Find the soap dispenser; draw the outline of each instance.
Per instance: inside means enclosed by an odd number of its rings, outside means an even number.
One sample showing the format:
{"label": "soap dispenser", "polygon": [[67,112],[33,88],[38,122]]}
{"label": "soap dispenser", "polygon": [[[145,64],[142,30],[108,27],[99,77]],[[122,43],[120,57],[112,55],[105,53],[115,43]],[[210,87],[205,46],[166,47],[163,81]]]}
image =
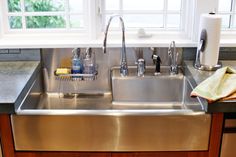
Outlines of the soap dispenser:
{"label": "soap dispenser", "polygon": [[87,48],[83,59],[83,69],[84,67],[83,72],[85,74],[94,74],[95,72],[95,54],[93,53],[91,48]]}
{"label": "soap dispenser", "polygon": [[[76,48],[72,50],[73,55],[72,58],[71,62],[72,64],[71,73],[74,74],[78,74],[82,73],[83,68],[82,65],[80,58],[80,48]],[[79,78],[78,76],[74,76],[71,78]]]}

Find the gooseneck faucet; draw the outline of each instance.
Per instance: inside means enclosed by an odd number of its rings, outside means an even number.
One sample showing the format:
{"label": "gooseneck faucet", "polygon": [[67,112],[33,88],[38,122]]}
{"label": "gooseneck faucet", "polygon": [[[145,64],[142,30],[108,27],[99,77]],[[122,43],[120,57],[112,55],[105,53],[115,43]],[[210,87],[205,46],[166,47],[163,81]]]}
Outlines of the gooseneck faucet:
{"label": "gooseneck faucet", "polygon": [[170,58],[170,73],[173,74],[178,74],[178,66],[177,62],[178,56],[178,52],[176,50],[175,41],[172,41],[170,44],[169,48],[168,49],[168,54]]}
{"label": "gooseneck faucet", "polygon": [[128,69],[127,62],[126,53],[125,38],[125,27],[124,22],[121,16],[119,15],[115,15],[111,16],[106,27],[104,40],[103,43],[103,52],[106,53],[107,41],[107,37],[110,24],[113,19],[113,18],[118,17],[121,23],[122,29],[122,46],[121,57],[120,68],[120,72],[121,76],[127,76],[128,74]]}

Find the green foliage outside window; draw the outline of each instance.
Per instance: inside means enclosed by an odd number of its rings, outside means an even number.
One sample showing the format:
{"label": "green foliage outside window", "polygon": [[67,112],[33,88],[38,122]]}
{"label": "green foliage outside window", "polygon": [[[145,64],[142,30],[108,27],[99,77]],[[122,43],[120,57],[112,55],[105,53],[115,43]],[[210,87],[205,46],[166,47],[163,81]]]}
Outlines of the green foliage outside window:
{"label": "green foliage outside window", "polygon": [[57,0],[57,3],[53,2],[53,0],[25,0],[25,11],[30,12],[42,12],[49,11],[47,12],[54,11],[64,11],[64,9],[63,0]]}
{"label": "green foliage outside window", "polygon": [[[26,19],[26,27],[29,28],[65,28],[65,21],[63,17],[61,16],[27,16]],[[63,11],[64,9],[63,3],[54,4],[52,0],[25,0],[25,11],[28,12],[39,12],[48,11],[46,12],[55,11]],[[22,18],[19,18],[19,16],[11,16],[9,19],[10,28],[22,28]],[[8,0],[8,4],[9,12],[19,12],[21,7],[20,6],[20,0]]]}
{"label": "green foliage outside window", "polygon": [[19,16],[11,16],[9,17],[10,25],[11,29],[18,29],[22,28],[22,18]]}
{"label": "green foliage outside window", "polygon": [[27,17],[26,18],[26,27],[29,28],[65,28],[65,22],[63,18],[64,17],[58,16],[29,16]]}
{"label": "green foliage outside window", "polygon": [[20,0],[8,0],[8,8],[9,12],[20,12],[21,10],[20,4]]}

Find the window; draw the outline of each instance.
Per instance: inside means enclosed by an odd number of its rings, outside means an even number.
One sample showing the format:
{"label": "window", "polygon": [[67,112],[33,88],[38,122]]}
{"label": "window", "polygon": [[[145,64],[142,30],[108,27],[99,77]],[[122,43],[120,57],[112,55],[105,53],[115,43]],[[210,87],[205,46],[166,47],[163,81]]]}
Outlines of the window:
{"label": "window", "polygon": [[[169,45],[169,40],[175,40],[184,43],[188,43],[187,46],[195,44],[198,39],[198,32],[201,14],[208,13],[215,9],[223,17],[222,28],[228,31],[223,31],[221,38],[228,42],[227,39],[234,39],[236,34],[236,0],[206,0],[191,0],[0,0],[0,38],[6,40],[15,39],[19,38],[34,42],[34,40],[44,41],[46,39],[51,42],[44,42],[41,44],[49,43],[46,47],[50,47],[51,43],[56,42],[59,44],[67,42],[70,45],[81,43],[85,45],[93,44],[97,46],[100,45],[104,35],[105,26],[107,25],[108,20],[112,14],[119,14],[123,17],[125,24],[127,38],[132,40],[126,40],[128,44],[139,43],[146,45],[149,43],[157,44],[157,42],[164,42],[164,46]],[[112,41],[116,45],[120,44],[119,37],[121,31],[117,29],[121,26],[117,18],[111,24],[111,31],[110,35],[114,37]],[[140,28],[144,28],[147,33],[141,41],[138,37]]]}
{"label": "window", "polygon": [[8,26],[7,25],[8,30],[35,30],[39,29],[43,30],[50,29],[60,29],[64,30],[81,29],[86,29],[84,7],[84,0],[5,0],[7,1],[6,5]]}
{"label": "window", "polygon": [[[103,20],[103,27],[104,29],[105,25],[109,19],[109,17],[113,14],[119,14],[123,16],[125,22],[126,28],[130,30],[132,29],[145,28],[151,29],[170,30],[168,29],[181,30],[183,27],[184,23],[184,17],[183,19],[184,11],[184,4],[185,0],[138,0],[140,1],[134,0],[104,0],[102,4],[103,8],[102,10]],[[113,27],[118,27],[118,21],[116,24],[114,21]]]}
{"label": "window", "polygon": [[222,29],[235,29],[236,27],[236,1],[234,0],[219,0],[218,8],[218,12],[222,17]]}

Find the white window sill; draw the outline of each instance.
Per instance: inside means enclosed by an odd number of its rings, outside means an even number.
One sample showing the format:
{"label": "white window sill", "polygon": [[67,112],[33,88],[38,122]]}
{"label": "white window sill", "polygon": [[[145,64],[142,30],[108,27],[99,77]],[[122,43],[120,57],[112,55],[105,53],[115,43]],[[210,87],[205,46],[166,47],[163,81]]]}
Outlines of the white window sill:
{"label": "white window sill", "polygon": [[[98,48],[102,47],[103,41],[103,35],[101,36],[97,39],[89,39],[88,37],[75,35],[61,35],[45,36],[39,35],[41,36],[19,36],[9,35],[7,36],[3,36],[0,40],[0,48],[2,49],[19,48],[63,48],[86,47],[91,47]],[[173,40],[176,42],[176,46],[179,47],[195,47],[197,46],[197,42],[181,37],[175,37],[171,38],[167,37],[160,37],[154,36],[150,38],[140,38],[132,36],[128,37],[127,35],[126,40],[126,47],[168,47],[171,41]],[[110,36],[109,35],[108,40],[107,47],[121,47],[121,38]],[[236,39],[223,39],[222,38],[220,47],[236,47]]]}
{"label": "white window sill", "polygon": [[[43,35],[37,36],[33,35],[21,36],[7,35],[0,38],[0,48],[62,48],[85,47],[92,47],[97,48],[102,47],[104,36],[105,35],[99,35],[101,36],[96,39],[89,39],[89,38],[85,36],[71,35],[57,35],[49,36]],[[135,36],[126,36],[126,47],[168,47],[171,41],[174,40],[176,41],[176,46],[179,47],[195,47],[197,42],[193,42],[190,40],[178,37],[170,38],[166,38],[156,37],[154,36],[150,38],[139,38]],[[121,37],[119,37],[115,35],[109,35],[107,41],[107,47],[121,47]]]}

